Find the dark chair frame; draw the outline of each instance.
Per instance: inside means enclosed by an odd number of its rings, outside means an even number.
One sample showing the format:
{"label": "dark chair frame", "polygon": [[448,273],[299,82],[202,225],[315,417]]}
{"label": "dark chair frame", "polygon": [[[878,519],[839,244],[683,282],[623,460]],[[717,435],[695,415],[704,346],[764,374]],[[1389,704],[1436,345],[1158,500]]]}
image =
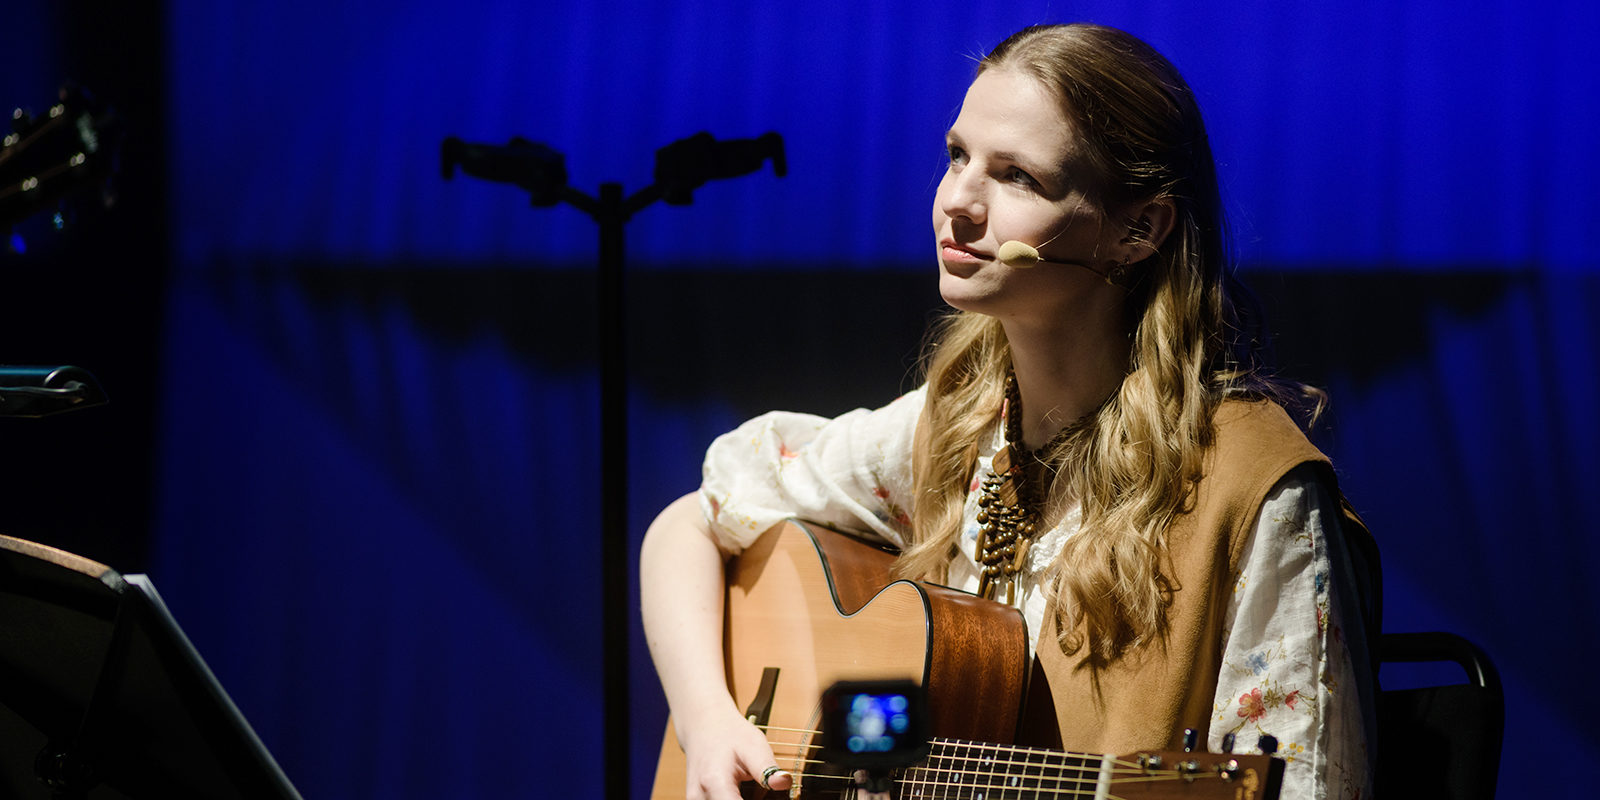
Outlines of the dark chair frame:
{"label": "dark chair frame", "polygon": [[1380,691],[1377,704],[1379,735],[1375,789],[1378,797],[1427,797],[1445,800],[1489,800],[1495,796],[1504,730],[1504,697],[1500,677],[1488,655],[1477,645],[1457,634],[1445,632],[1384,633],[1377,646],[1379,664],[1454,661],[1466,671],[1467,683]]}
{"label": "dark chair frame", "polygon": [[[1375,538],[1346,503],[1346,521],[1344,538],[1358,582],[1359,606],[1369,645],[1373,683],[1377,689],[1374,794],[1379,798],[1427,797],[1442,800],[1491,800],[1495,797],[1504,732],[1504,692],[1498,672],[1485,650],[1462,636],[1447,632],[1382,633],[1382,562]],[[1386,663],[1455,662],[1466,672],[1466,683],[1388,690],[1381,689],[1381,668]]]}

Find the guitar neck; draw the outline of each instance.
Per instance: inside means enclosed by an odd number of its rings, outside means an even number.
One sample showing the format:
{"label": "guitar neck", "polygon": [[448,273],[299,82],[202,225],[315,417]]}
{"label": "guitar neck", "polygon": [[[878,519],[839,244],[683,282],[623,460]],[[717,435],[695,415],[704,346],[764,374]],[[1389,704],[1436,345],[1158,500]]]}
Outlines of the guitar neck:
{"label": "guitar neck", "polygon": [[1078,753],[947,739],[933,739],[926,761],[900,772],[898,797],[922,800],[1001,800],[1089,798],[1126,798],[1270,800],[1277,797],[1283,763],[1267,756],[1195,753],[1143,753],[1121,756]]}
{"label": "guitar neck", "polygon": [[1111,783],[1111,759],[1103,756],[936,738],[930,744],[929,756],[923,764],[906,769],[900,776],[900,797],[961,800],[1007,800],[1013,798],[1082,798],[1105,797]]}
{"label": "guitar neck", "polygon": [[20,112],[13,115],[14,132],[0,139],[0,229],[7,228],[33,215],[56,206],[76,191],[103,183],[113,172],[117,137],[112,115],[107,112],[96,112],[85,94],[78,90],[66,90],[60,103],[52,107],[45,118],[38,120]]}

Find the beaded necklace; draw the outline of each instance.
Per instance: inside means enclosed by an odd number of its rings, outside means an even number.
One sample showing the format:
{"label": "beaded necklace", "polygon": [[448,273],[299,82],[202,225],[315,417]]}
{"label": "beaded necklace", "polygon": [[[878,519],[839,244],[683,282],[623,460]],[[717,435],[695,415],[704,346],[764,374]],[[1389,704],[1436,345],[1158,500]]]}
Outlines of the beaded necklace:
{"label": "beaded necklace", "polygon": [[973,557],[980,567],[979,596],[993,600],[1003,584],[1007,604],[1014,604],[1016,576],[1022,571],[1040,520],[1040,510],[1048,488],[1042,476],[1045,457],[1057,448],[1078,428],[1084,417],[1065,426],[1046,445],[1034,450],[1025,450],[1022,445],[1020,398],[1014,373],[1007,376],[1002,412],[1005,442],[992,458],[990,474],[982,480],[977,519],[980,526]]}

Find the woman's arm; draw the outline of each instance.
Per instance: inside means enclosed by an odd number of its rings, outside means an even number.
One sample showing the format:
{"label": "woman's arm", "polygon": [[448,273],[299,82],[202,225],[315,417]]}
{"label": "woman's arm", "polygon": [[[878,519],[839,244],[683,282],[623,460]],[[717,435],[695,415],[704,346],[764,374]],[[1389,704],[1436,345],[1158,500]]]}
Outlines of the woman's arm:
{"label": "woman's arm", "polygon": [[[739,800],[738,783],[743,780],[760,780],[764,770],[776,763],[764,734],[743,718],[727,689],[722,644],[725,553],[717,547],[696,496],[692,493],[670,504],[651,524],[642,543],[640,566],[642,614],[648,646],[668,701],[678,739],[685,752],[687,800]],[[768,781],[771,788],[785,792],[791,783],[787,773],[777,773]]]}
{"label": "woman's arm", "polygon": [[[917,390],[875,411],[855,410],[834,419],[777,411],[754,418],[713,442],[704,461],[702,493],[683,497],[668,506],[648,528],[641,550],[641,600],[647,642],[668,699],[679,744],[684,748],[688,800],[738,800],[738,781],[758,779],[777,764],[763,734],[745,719],[729,694],[724,670],[723,625],[726,559],[778,523],[795,516],[846,527],[866,529],[897,545],[908,523],[899,505],[910,492],[910,449],[923,394]],[[782,772],[769,778],[769,787],[786,792],[793,779]],[[717,520],[715,532],[700,503],[702,495]]]}
{"label": "woman's arm", "polygon": [[1311,800],[1370,797],[1364,711],[1370,698],[1364,697],[1351,649],[1363,635],[1351,592],[1354,584],[1334,555],[1342,548],[1336,504],[1307,467],[1286,476],[1264,502],[1240,563],[1241,572],[1232,593],[1210,741],[1216,747],[1224,733],[1245,734],[1247,743],[1266,732],[1280,740],[1279,754],[1288,760],[1281,796]]}

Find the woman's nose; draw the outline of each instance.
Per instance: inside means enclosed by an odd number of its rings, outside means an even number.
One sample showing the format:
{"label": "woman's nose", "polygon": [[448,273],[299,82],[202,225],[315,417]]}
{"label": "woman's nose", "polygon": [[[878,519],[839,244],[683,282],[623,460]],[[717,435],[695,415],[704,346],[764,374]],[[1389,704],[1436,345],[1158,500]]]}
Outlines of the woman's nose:
{"label": "woman's nose", "polygon": [[981,223],[986,219],[987,206],[982,179],[976,170],[968,168],[957,172],[947,172],[943,180],[940,195],[941,210],[949,217],[953,219],[961,218],[974,223]]}

